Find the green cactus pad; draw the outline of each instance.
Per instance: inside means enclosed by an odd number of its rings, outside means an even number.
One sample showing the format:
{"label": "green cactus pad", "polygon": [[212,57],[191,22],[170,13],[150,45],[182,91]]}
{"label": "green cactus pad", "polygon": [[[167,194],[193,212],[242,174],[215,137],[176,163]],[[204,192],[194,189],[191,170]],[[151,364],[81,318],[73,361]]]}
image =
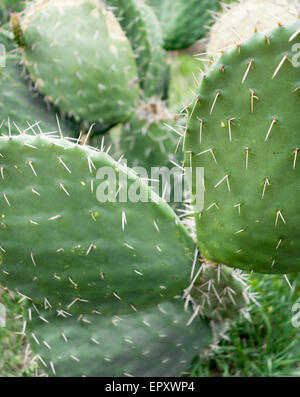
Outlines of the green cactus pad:
{"label": "green cactus pad", "polygon": [[135,55],[141,86],[143,86],[148,70],[151,57],[151,47],[150,38],[148,34],[146,22],[142,15],[140,8],[140,4],[133,0],[105,0],[106,4],[112,7],[112,10],[129,40]]}
{"label": "green cactus pad", "polygon": [[[19,130],[23,131],[28,130],[32,132],[32,129],[38,133],[41,130],[46,133],[56,131],[59,129],[57,122],[55,109],[46,105],[46,104],[29,86],[21,66],[19,65],[20,59],[17,55],[7,54],[6,59],[6,67],[0,69],[0,83],[1,87],[0,96],[0,123],[1,127],[0,132],[8,133],[8,129],[14,135],[19,134]],[[67,120],[60,117],[60,125],[64,132],[65,136],[75,137],[79,135],[79,127]],[[1,41],[1,32],[0,34],[0,43]]]}
{"label": "green cactus pad", "polygon": [[154,101],[144,104],[140,104],[137,113],[124,125],[120,141],[120,149],[127,161],[128,167],[144,167],[150,172],[152,167],[159,167],[170,166],[170,160],[175,160],[175,152],[178,140],[175,136],[176,134],[167,126],[175,123],[175,117],[160,101]]}
{"label": "green cactus pad", "polygon": [[[177,112],[181,111],[187,106],[194,100],[194,89],[199,83],[200,79],[199,77],[201,68],[203,68],[203,63],[198,60],[193,56],[189,54],[181,54],[172,58],[170,75],[171,74],[169,90],[168,95],[168,105],[173,111]],[[191,88],[191,90],[187,90],[187,86]]]}
{"label": "green cactus pad", "polygon": [[223,10],[217,15],[215,24],[211,27],[209,41],[207,45],[207,53],[215,58],[221,56],[222,51],[233,47],[237,44],[241,43],[252,36],[256,32],[264,32],[275,28],[280,24],[282,25],[293,22],[300,13],[300,4],[299,0],[262,0],[241,0],[235,1],[231,4],[223,4]]}
{"label": "green cactus pad", "polygon": [[159,97],[164,97],[167,90],[169,75],[169,67],[166,61],[166,54],[162,47],[163,43],[162,31],[158,20],[154,12],[150,7],[135,0],[106,0],[107,5],[112,6],[114,13],[119,20],[122,27],[130,41],[136,57],[140,80],[140,84],[144,92],[144,97],[149,98],[155,95]]}
{"label": "green cactus pad", "polygon": [[33,350],[39,357],[40,368],[50,376],[67,377],[76,377],[80,376],[99,377],[134,376],[155,377],[178,376],[188,366],[192,359],[212,342],[211,330],[205,321],[197,317],[189,327],[187,323],[192,313],[184,311],[182,301],[174,301],[161,304],[156,307],[137,313],[115,317],[107,317],[95,314],[78,318],[59,315],[53,311],[42,311],[38,316],[33,308],[25,320],[27,324],[27,332]]}
{"label": "green cactus pad", "polygon": [[[148,175],[143,175],[145,169],[153,182],[160,180],[158,194],[169,202],[173,209],[181,206],[186,197],[186,193],[183,188],[183,173],[181,168],[184,158],[181,142],[178,134],[183,134],[184,124],[185,120],[174,114],[165,106],[164,102],[153,99],[147,103],[140,103],[136,113],[123,127],[119,143],[119,150],[127,161],[127,166],[134,167],[139,176],[143,178]],[[140,167],[142,167],[142,172],[140,172]]]}
{"label": "green cactus pad", "polygon": [[141,14],[146,23],[147,30],[151,49],[151,56],[149,66],[143,87],[145,99],[153,97],[157,97],[163,99],[167,97],[170,75],[170,67],[168,63],[166,52],[163,48],[163,37],[161,28],[158,20],[153,10],[145,4],[140,4],[140,8]]}
{"label": "green cactus pad", "polygon": [[148,0],[148,3],[154,8],[162,27],[164,39],[164,48],[168,50],[179,50],[188,47],[204,36],[208,30],[208,25],[212,19],[212,17],[209,11],[218,9],[220,1],[216,0]]}
{"label": "green cactus pad", "polygon": [[[187,286],[194,246],[193,241],[170,207],[131,171],[117,163],[107,154],[84,146],[79,146],[65,139],[25,135],[0,137],[1,216],[0,239],[1,284],[11,289],[15,289],[38,304],[48,302],[53,308],[78,313],[91,313],[94,309],[104,313],[130,312],[168,300],[182,291]],[[107,179],[107,173],[111,173],[111,179]]]}
{"label": "green cactus pad", "polygon": [[[300,187],[299,141],[300,107],[300,84],[299,63],[300,19],[291,25],[283,26],[264,34],[258,33],[240,46],[223,54],[219,61],[211,67],[206,78],[202,80],[196,99],[191,106],[185,147],[187,166],[192,161],[192,168],[205,167],[205,210],[196,214],[197,238],[201,253],[211,261],[243,269],[266,273],[284,273],[300,271],[300,230],[298,214]],[[196,194],[195,184],[192,189]]]}
{"label": "green cactus pad", "polygon": [[16,16],[11,20],[17,41],[22,47],[24,62],[30,75],[40,92],[63,111],[77,120],[99,123],[104,126],[113,125],[127,120],[133,112],[139,93],[136,65],[130,44],[113,14],[103,8],[97,0],[69,0],[65,1],[55,0],[36,0],[26,8],[19,21]]}

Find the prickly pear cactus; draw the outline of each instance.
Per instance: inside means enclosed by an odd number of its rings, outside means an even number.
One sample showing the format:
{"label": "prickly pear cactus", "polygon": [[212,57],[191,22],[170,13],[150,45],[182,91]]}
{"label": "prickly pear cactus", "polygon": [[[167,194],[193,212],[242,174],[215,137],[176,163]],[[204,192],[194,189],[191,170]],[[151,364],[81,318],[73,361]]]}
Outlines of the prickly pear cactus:
{"label": "prickly pear cactus", "polygon": [[[189,54],[180,54],[180,55],[172,57],[171,66],[171,74],[169,90],[168,95],[168,105],[172,110],[176,112],[181,111],[194,100],[194,88],[198,86],[200,80],[199,77],[200,71],[204,65],[197,59]],[[193,88],[188,91],[186,88],[188,87]]]}
{"label": "prickly pear cactus", "polygon": [[[1,87],[0,96],[0,131],[6,133],[8,130],[10,134],[19,135],[19,131],[34,131],[38,133],[42,131],[46,133],[58,131],[59,127],[57,122],[55,110],[47,107],[45,102],[38,96],[34,92],[32,88],[30,89],[24,76],[24,72],[19,64],[21,59],[15,54],[7,54],[6,59],[6,66],[0,69],[0,83]],[[65,136],[76,137],[79,135],[79,127],[64,118],[59,118],[59,123],[64,132]]]}
{"label": "prickly pear cactus", "polygon": [[188,297],[188,301],[192,301],[195,313],[212,320],[216,322],[222,322],[227,320],[231,320],[241,315],[250,318],[249,309],[249,305],[250,301],[257,302],[254,294],[249,291],[250,287],[247,278],[247,274],[244,274],[239,270],[232,269],[220,264],[215,264],[206,260],[199,259],[200,267],[195,272],[193,280],[190,286],[186,291],[186,296]]}
{"label": "prickly pear cactus", "polygon": [[23,134],[19,136],[0,136],[1,203],[0,252],[1,271],[0,283],[31,299],[36,303],[75,313],[91,313],[94,309],[104,313],[132,312],[168,300],[183,290],[187,286],[194,246],[193,241],[170,207],[132,172],[114,161],[104,152],[96,151],[67,140],[43,135],[33,136]]}
{"label": "prickly pear cactus", "polygon": [[142,15],[140,8],[140,4],[135,0],[106,0],[106,3],[111,9],[117,18],[126,35],[129,39],[136,58],[141,86],[143,86],[145,81],[149,66],[151,57],[151,47],[150,38],[148,34],[146,22]]}
{"label": "prickly pear cactus", "polygon": [[148,0],[148,3],[154,8],[162,27],[164,39],[164,48],[168,50],[179,50],[188,47],[204,36],[208,30],[208,26],[212,18],[212,16],[209,11],[217,10],[219,6],[219,0],[165,0]]}
{"label": "prickly pear cactus", "polygon": [[151,56],[147,73],[145,77],[145,82],[143,88],[144,99],[155,97],[165,99],[168,91],[170,74],[170,67],[168,63],[166,52],[163,48],[163,34],[158,20],[153,10],[145,4],[139,4],[141,14],[146,23],[147,30],[151,49]]}
{"label": "prickly pear cactus", "polygon": [[209,42],[207,48],[208,53],[215,57],[221,56],[221,50],[225,50],[243,42],[256,32],[261,32],[271,30],[280,24],[282,25],[293,22],[300,14],[300,2],[296,0],[241,0],[230,4],[223,4],[223,11],[218,14],[215,23],[211,29]]}
{"label": "prickly pear cactus", "polygon": [[138,376],[151,377],[178,376],[187,367],[191,360],[212,342],[211,330],[205,321],[197,317],[190,326],[186,326],[191,315],[190,311],[185,312],[183,308],[183,302],[173,300],[144,311],[122,316],[109,317],[95,314],[87,316],[71,317],[49,310],[38,313],[32,308],[25,319],[27,323],[27,333],[31,341],[32,348],[37,355],[41,364],[40,368],[50,376],[72,376],[112,377],[119,376],[124,377]]}
{"label": "prickly pear cactus", "polygon": [[165,97],[168,88],[169,76],[169,66],[166,59],[166,54],[162,47],[163,43],[162,31],[158,20],[152,8],[136,0],[106,0],[106,4],[112,7],[113,11],[130,41],[135,54],[139,75],[141,88],[143,89],[144,98],[151,98],[152,96]]}
{"label": "prickly pear cactus", "polygon": [[48,100],[56,105],[70,116],[74,116],[76,120],[99,123],[104,126],[113,125],[128,119],[133,112],[139,92],[136,65],[130,44],[113,14],[100,5],[100,1],[94,0],[36,0],[29,5],[21,16],[13,15],[11,21],[15,36],[23,55],[24,63],[31,77],[39,91],[46,96]]}
{"label": "prickly pear cactus", "polygon": [[[190,107],[189,120],[185,143],[186,165],[205,168],[205,210],[195,214],[197,229],[197,238],[201,253],[208,260],[243,269],[266,273],[286,273],[300,270],[300,229],[297,215],[300,190],[299,175],[300,170],[298,154],[299,150],[300,97],[299,62],[300,19],[293,24],[279,27],[267,33],[257,33],[242,45],[225,53],[216,64],[211,67],[206,78],[202,80],[195,101]],[[196,183],[192,191],[196,193]]]}
{"label": "prickly pear cactus", "polygon": [[124,125],[120,141],[120,150],[123,152],[129,167],[143,167],[150,172],[152,167],[172,166],[170,160],[175,160],[175,155],[177,140],[174,133],[168,125],[175,122],[175,117],[165,106],[161,101],[151,101],[147,103],[141,103],[135,116],[129,122]]}

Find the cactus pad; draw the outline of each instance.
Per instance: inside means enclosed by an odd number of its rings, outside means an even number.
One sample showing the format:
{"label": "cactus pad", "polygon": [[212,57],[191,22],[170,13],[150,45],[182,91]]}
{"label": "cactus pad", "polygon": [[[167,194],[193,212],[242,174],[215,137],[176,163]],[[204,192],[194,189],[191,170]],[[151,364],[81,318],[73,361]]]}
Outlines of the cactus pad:
{"label": "cactus pad", "polygon": [[162,47],[163,43],[162,31],[158,20],[152,8],[135,0],[106,0],[107,5],[113,6],[113,12],[118,18],[122,27],[130,41],[135,55],[139,73],[141,87],[144,91],[144,97],[149,98],[155,95],[159,97],[164,97],[167,91],[169,75],[169,67],[166,61],[166,54]]}
{"label": "cactus pad", "polygon": [[120,143],[120,150],[124,153],[129,167],[144,167],[150,172],[152,167],[157,167],[170,166],[170,160],[175,160],[175,153],[177,142],[175,135],[167,125],[175,122],[175,118],[162,102],[156,101],[145,103],[141,103],[135,116],[124,125]]}
{"label": "cactus pad", "polygon": [[223,11],[218,14],[215,24],[211,27],[209,42],[207,46],[207,52],[215,58],[221,55],[221,50],[227,49],[243,42],[256,32],[262,32],[270,30],[276,27],[280,24],[282,25],[293,22],[300,13],[300,2],[297,0],[263,0],[241,0],[230,4],[225,4]]}
{"label": "cactus pad", "polygon": [[208,12],[211,10],[216,10],[219,6],[219,0],[148,0],[148,2],[154,9],[161,23],[164,39],[164,48],[168,50],[179,50],[188,47],[204,36],[208,30],[208,25],[212,18],[211,14]]}
{"label": "cactus pad", "polygon": [[200,250],[206,259],[238,268],[266,273],[283,273],[300,271],[300,230],[298,218],[298,198],[300,193],[299,134],[300,112],[300,96],[299,61],[300,19],[293,24],[279,27],[265,34],[257,33],[242,45],[225,53],[209,70],[206,78],[202,80],[195,101],[190,107],[189,123],[185,141],[186,161],[187,167],[192,159],[192,167],[205,167],[205,210],[196,214],[197,238]]}
{"label": "cactus pad", "polygon": [[97,0],[70,0],[66,1],[54,0],[37,0],[28,6],[20,18],[16,14],[12,18],[12,24],[15,34],[16,40],[21,47],[25,64],[30,75],[40,92],[63,111],[79,120],[98,123],[105,125],[114,125],[129,118],[134,109],[139,92],[136,65],[130,44],[113,14],[103,8]]}
{"label": "cactus pad", "polygon": [[[1,268],[0,283],[19,292],[39,304],[45,303],[54,308],[79,313],[91,313],[94,309],[104,313],[130,312],[168,300],[179,293],[186,287],[194,247],[194,243],[170,207],[131,171],[112,160],[109,155],[69,141],[45,136],[22,135],[0,137],[1,200],[0,255]],[[107,172],[113,175],[108,180]]]}
{"label": "cactus pad", "polygon": [[37,315],[33,308],[26,318],[27,324],[27,334],[31,341],[31,346],[40,359],[40,367],[50,376],[69,376],[73,377],[84,376],[100,377],[133,376],[157,377],[178,376],[187,367],[191,360],[212,342],[211,330],[205,321],[198,318],[188,327],[187,323],[191,313],[184,311],[182,301],[167,302],[142,312],[113,317],[108,317],[95,314],[78,318],[60,315],[52,311],[44,311]]}
{"label": "cactus pad", "polygon": [[121,26],[129,39],[136,58],[141,87],[143,86],[148,70],[151,57],[151,44],[149,40],[150,39],[148,34],[146,22],[142,15],[140,8],[141,5],[135,0],[106,0],[106,4],[111,7]]}
{"label": "cactus pad", "polygon": [[[0,83],[1,87],[0,96],[0,118],[1,132],[7,132],[9,128],[12,135],[19,134],[18,130],[25,131],[36,131],[37,133],[41,130],[46,133],[58,130],[58,127],[54,109],[50,109],[43,100],[29,87],[20,64],[20,58],[15,54],[7,54],[6,59],[6,68],[0,68]],[[61,117],[60,122],[61,128],[63,129],[65,136],[73,136],[75,137],[79,135],[79,127],[67,120]]]}
{"label": "cactus pad", "polygon": [[160,24],[152,8],[151,8],[145,4],[140,4],[141,15],[145,21],[150,44],[151,54],[149,66],[143,87],[145,98],[150,98],[154,96],[163,99],[167,97],[170,75],[170,67],[167,60],[166,52],[163,48],[163,36]]}

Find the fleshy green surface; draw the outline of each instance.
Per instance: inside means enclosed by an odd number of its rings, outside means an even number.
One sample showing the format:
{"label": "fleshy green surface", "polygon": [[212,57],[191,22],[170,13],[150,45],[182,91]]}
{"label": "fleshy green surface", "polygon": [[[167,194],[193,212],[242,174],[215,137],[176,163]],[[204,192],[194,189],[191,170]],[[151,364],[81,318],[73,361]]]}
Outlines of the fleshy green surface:
{"label": "fleshy green surface", "polygon": [[[0,132],[7,134],[9,133],[9,122],[11,134],[19,134],[18,129],[22,131],[27,130],[33,131],[28,127],[33,126],[33,130],[38,133],[39,131],[38,124],[43,133],[58,131],[58,127],[56,117],[56,111],[51,106],[47,106],[44,100],[34,92],[26,78],[24,71],[20,65],[20,58],[16,55],[8,54],[6,58],[6,68],[0,68],[0,123],[1,127]],[[77,137],[80,131],[79,126],[59,116],[60,125],[65,136]]]}
{"label": "fleshy green surface", "polygon": [[154,100],[147,103],[141,103],[135,115],[123,126],[122,133],[120,137],[119,152],[123,154],[129,167],[136,167],[136,171],[141,178],[151,178],[158,194],[165,199],[174,209],[183,203],[185,196],[183,178],[183,173],[180,167],[183,163],[184,155],[182,148],[179,141],[179,135],[174,130],[182,132],[184,127],[184,120],[180,119],[166,108],[164,102]]}
{"label": "fleshy green surface", "polygon": [[106,4],[113,7],[111,8],[118,19],[124,31],[129,39],[135,55],[138,68],[140,83],[145,98],[149,98],[156,95],[156,96],[164,98],[168,89],[169,77],[169,67],[167,60],[166,52],[162,48],[163,44],[163,40],[161,28],[158,20],[152,8],[135,0],[106,0]]}
{"label": "fleshy green surface", "polygon": [[215,22],[210,31],[209,36],[209,40],[207,44],[207,53],[214,58],[221,56],[221,52],[225,49],[229,49],[251,37],[256,32],[264,32],[273,29],[279,25],[284,25],[293,22],[300,14],[300,1],[298,0],[238,0],[229,5],[225,6],[221,12],[216,17]]}
{"label": "fleshy green surface", "polygon": [[145,311],[119,317],[108,317],[95,314],[79,318],[63,317],[52,311],[42,311],[39,317],[32,308],[30,316],[26,316],[27,326],[27,331],[34,352],[40,355],[42,364],[39,366],[50,376],[68,376],[75,377],[79,376],[108,377],[125,376],[150,377],[179,376],[193,358],[211,343],[211,331],[207,323],[199,318],[195,318],[191,325],[186,325],[192,313],[184,311],[182,301],[171,301]]}
{"label": "fleshy green surface", "polygon": [[117,124],[128,119],[133,112],[139,92],[136,64],[130,44],[113,14],[105,10],[97,0],[64,1],[54,0],[43,1],[37,0],[27,8],[21,19],[21,25],[26,45],[23,50],[24,60],[31,77],[36,83],[38,88],[45,96],[62,110],[80,120],[98,123],[104,126]]}
{"label": "fleshy green surface", "polygon": [[171,74],[169,90],[168,95],[168,104],[171,109],[176,112],[180,111],[192,102],[194,98],[194,91],[196,87],[200,80],[200,68],[204,69],[203,68],[203,63],[191,55],[189,54],[181,54],[171,58]]}
{"label": "fleshy green surface", "polygon": [[207,33],[209,24],[212,20],[212,17],[209,11],[218,9],[220,1],[218,0],[148,0],[148,4],[153,7],[161,23],[164,39],[164,48],[168,50],[179,50],[188,47],[200,39]]}
{"label": "fleshy green surface", "polygon": [[145,4],[140,4],[141,15],[145,19],[151,50],[151,56],[149,66],[144,85],[144,96],[146,99],[155,96],[164,99],[167,97],[170,75],[170,67],[168,63],[166,51],[163,48],[163,34],[158,20],[153,10]]}
{"label": "fleshy green surface", "polygon": [[[266,273],[286,273],[300,270],[300,231],[298,214],[300,187],[299,177],[300,169],[298,152],[299,148],[300,98],[300,76],[295,49],[299,45],[300,37],[299,32],[300,20],[293,24],[277,28],[267,35],[258,33],[240,47],[225,53],[211,69],[199,88],[196,101],[190,108],[190,120],[186,137],[185,151],[192,151],[192,167],[205,167],[205,210],[196,216],[198,244],[203,255],[210,260],[243,269]],[[186,163],[189,164],[190,154],[187,154]]]}
{"label": "fleshy green surface", "polygon": [[135,0],[105,0],[105,3],[110,7],[117,18],[128,39],[129,39],[136,58],[140,82],[141,86],[143,87],[149,67],[152,49],[151,48],[150,38],[148,34],[146,22],[141,13],[140,4]]}
{"label": "fleshy green surface", "polygon": [[120,149],[127,161],[128,167],[143,167],[150,172],[152,167],[161,167],[172,166],[170,160],[175,161],[175,152],[178,140],[175,136],[175,133],[165,124],[170,124],[175,123],[174,119],[168,118],[150,122],[140,117],[137,113],[131,120],[124,125],[120,141]]}
{"label": "fleshy green surface", "polygon": [[[157,196],[130,171],[115,163],[109,155],[63,140],[40,136],[23,135],[11,137],[0,137],[1,200],[0,257],[1,264],[0,283],[25,295],[38,304],[48,302],[54,308],[77,313],[90,313],[95,309],[105,313],[131,312],[167,300],[180,293],[187,286],[193,254],[194,243],[170,207]],[[108,172],[118,176],[115,185],[112,179],[106,180]],[[112,199],[117,196],[116,203],[106,199],[110,189]],[[138,195],[142,196],[145,202],[137,201]],[[102,178],[98,172],[103,172]]]}

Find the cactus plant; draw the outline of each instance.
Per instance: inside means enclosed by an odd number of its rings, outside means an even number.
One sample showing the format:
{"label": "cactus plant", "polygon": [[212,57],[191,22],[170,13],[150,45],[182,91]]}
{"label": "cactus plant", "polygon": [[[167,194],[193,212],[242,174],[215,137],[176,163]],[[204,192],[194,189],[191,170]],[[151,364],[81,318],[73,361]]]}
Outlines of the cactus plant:
{"label": "cactus plant", "polygon": [[213,333],[214,345],[217,346],[222,339],[227,339],[227,331],[229,331],[233,322],[243,317],[251,323],[251,302],[259,306],[257,293],[251,292],[251,286],[248,279],[248,275],[240,270],[229,268],[221,264],[212,263],[198,254],[194,261],[191,274],[191,282],[189,286],[185,291],[184,296],[186,300],[186,307],[191,303],[194,312],[189,321],[189,325],[194,319],[199,317],[209,319],[211,328]]}
{"label": "cactus plant", "polygon": [[33,308],[29,309],[25,319],[27,326],[26,330],[31,342],[32,348],[41,362],[41,369],[51,376],[91,376],[95,377],[114,376],[179,376],[195,355],[207,348],[212,341],[212,332],[206,321],[198,318],[189,326],[186,325],[192,312],[183,310],[183,301],[173,300],[147,310],[127,315],[109,317],[95,314],[87,316],[71,317],[49,310],[36,312]]}
{"label": "cactus plant", "polygon": [[[19,64],[21,58],[15,54],[8,53],[6,57],[6,64],[5,68],[0,68],[0,82],[1,86],[0,97],[0,118],[1,132],[10,130],[10,134],[19,135],[19,130],[24,131],[33,130],[39,133],[41,129],[44,133],[49,132],[58,131],[58,127],[55,112],[56,111],[47,109],[46,103],[29,88],[25,78],[23,78],[23,73],[22,68]],[[79,135],[79,127],[64,118],[60,118],[59,125],[63,129],[65,136],[76,137]]]}
{"label": "cactus plant", "polygon": [[161,101],[151,101],[147,103],[141,103],[136,113],[135,117],[133,117],[124,125],[120,141],[120,148],[126,159],[129,167],[143,167],[150,172],[152,167],[160,167],[172,165],[169,160],[175,160],[175,152],[177,144],[177,139],[174,134],[167,125],[175,122],[175,117],[165,106]]}
{"label": "cactus plant", "polygon": [[207,50],[208,54],[217,57],[221,56],[221,51],[232,47],[239,43],[241,43],[250,37],[253,33],[267,31],[275,27],[279,24],[284,25],[293,21],[300,13],[300,4],[298,0],[240,0],[231,4],[223,4],[223,10],[216,17],[216,23],[211,27],[209,42],[207,46]]}
{"label": "cactus plant", "polygon": [[161,28],[158,20],[153,10],[148,6],[135,0],[106,0],[107,5],[111,6],[122,27],[130,41],[135,55],[138,68],[141,88],[143,89],[143,95],[145,99],[150,98],[155,95],[164,98],[168,89],[169,71],[169,67],[166,60],[166,56],[165,52],[162,48],[163,40]]}
{"label": "cactus plant", "polygon": [[187,0],[183,1],[179,0],[148,0],[148,2],[154,9],[161,24],[164,38],[164,48],[167,50],[179,50],[187,47],[193,44],[204,36],[208,30],[208,26],[212,18],[210,12],[219,8],[219,0]]}
{"label": "cactus plant", "polygon": [[[286,273],[300,270],[299,243],[299,223],[296,215],[298,206],[297,197],[300,191],[298,157],[299,137],[299,72],[296,49],[299,45],[300,20],[296,20],[293,24],[279,27],[267,33],[257,33],[241,45],[227,52],[210,68],[206,77],[202,81],[193,104],[191,105],[185,143],[186,163],[189,167],[192,160],[192,167],[205,167],[205,210],[195,213],[197,228],[197,240],[202,254],[208,260],[243,269],[266,273]],[[195,183],[193,189],[195,194]]]}
{"label": "cactus plant", "polygon": [[151,48],[151,56],[147,73],[145,78],[145,82],[143,87],[144,99],[155,97],[166,99],[169,85],[169,80],[170,68],[167,59],[166,53],[163,49],[163,36],[159,22],[153,10],[145,4],[140,4],[141,14],[145,20]]}
{"label": "cactus plant", "polygon": [[160,196],[167,200],[174,210],[178,210],[186,198],[187,191],[183,175],[182,166],[184,158],[181,141],[178,141],[179,135],[183,135],[185,120],[182,114],[174,114],[166,107],[165,103],[156,99],[152,99],[146,103],[141,102],[135,114],[123,127],[119,143],[119,151],[127,161],[127,165],[134,168],[141,177],[151,176],[153,183],[157,190]]}
{"label": "cactus plant", "polygon": [[[47,303],[54,308],[76,313],[90,313],[95,309],[108,314],[134,311],[169,299],[180,292],[187,285],[194,246],[193,241],[169,206],[132,172],[114,161],[106,153],[79,146],[65,139],[26,135],[0,137],[2,200],[0,239],[1,243],[1,284],[18,291],[38,304]],[[113,178],[118,175],[115,184]]]}
{"label": "cactus plant", "polygon": [[[31,78],[35,83],[40,92],[46,96],[48,100],[56,105],[63,111],[77,120],[99,123],[105,127],[125,121],[132,113],[139,93],[137,85],[137,72],[132,50],[130,44],[113,14],[105,9],[97,0],[70,0],[66,1],[56,0],[36,0],[28,5],[21,17],[16,14],[12,15],[11,21],[15,36],[23,56],[23,60]],[[74,32],[74,19],[77,27]]]}
{"label": "cactus plant", "polygon": [[[244,273],[231,267],[269,273],[284,273],[300,270],[296,197],[300,190],[298,170],[299,78],[296,67],[300,28],[299,21],[263,34],[256,34],[248,41],[227,52],[199,80],[195,63],[190,67],[191,87],[196,82],[196,97],[190,105],[171,100],[172,110],[178,111],[178,106],[187,105],[187,127],[167,109],[164,99],[169,78],[167,54],[162,47],[176,49],[188,46],[205,33],[210,9],[217,9],[219,2],[187,0],[183,2],[148,0],[155,9],[164,29],[164,41],[158,19],[152,8],[138,0],[105,0],[105,4],[97,0],[33,0],[21,14],[11,14],[11,23],[15,44],[8,26],[0,27],[0,41],[7,49],[7,66],[0,71],[0,179],[2,188],[0,194],[0,283],[16,292],[27,304],[22,333],[26,333],[45,373],[50,376],[178,376],[196,354],[211,349],[228,328],[229,322],[240,314],[249,319],[249,301],[257,302]],[[149,173],[153,167],[173,167],[183,161],[179,143],[184,143],[186,167],[205,167],[205,209],[199,213],[182,194],[180,200],[188,203],[188,211],[178,209],[186,220],[182,223],[167,203],[151,188],[159,186]],[[93,129],[90,123],[97,123],[96,130],[102,132],[110,129],[107,141],[121,150],[128,166],[146,168],[147,177],[126,166],[114,147],[112,159],[99,135],[92,137],[91,144],[100,148],[88,147]],[[189,83],[179,83],[175,76],[173,90],[184,91]],[[57,124],[55,113],[69,117]],[[189,101],[189,93],[180,93],[180,101]],[[194,183],[192,194],[198,190]]]}
{"label": "cactus plant", "polygon": [[[189,54],[180,54],[180,55],[172,57],[171,66],[171,80],[169,88],[168,97],[168,105],[170,109],[176,112],[181,111],[194,100],[194,93],[193,89],[199,84],[199,75],[202,67],[204,66],[201,61],[200,61]],[[189,86],[189,90],[185,89]]]}
{"label": "cactus plant", "polygon": [[232,269],[220,264],[216,264],[199,258],[200,266],[199,270],[189,288],[187,289],[185,294],[188,300],[193,302],[194,311],[202,316],[210,319],[217,323],[221,323],[227,320],[231,320],[238,316],[242,315],[249,319],[250,317],[248,304],[251,300],[256,302],[255,295],[249,292],[250,286],[247,281],[247,274],[235,269]]}
{"label": "cactus plant", "polygon": [[129,39],[136,59],[139,75],[140,83],[143,88],[150,62],[152,49],[151,47],[150,38],[147,29],[147,24],[141,12],[140,5],[136,0],[106,0],[106,4],[110,7],[120,23],[121,26]]}

